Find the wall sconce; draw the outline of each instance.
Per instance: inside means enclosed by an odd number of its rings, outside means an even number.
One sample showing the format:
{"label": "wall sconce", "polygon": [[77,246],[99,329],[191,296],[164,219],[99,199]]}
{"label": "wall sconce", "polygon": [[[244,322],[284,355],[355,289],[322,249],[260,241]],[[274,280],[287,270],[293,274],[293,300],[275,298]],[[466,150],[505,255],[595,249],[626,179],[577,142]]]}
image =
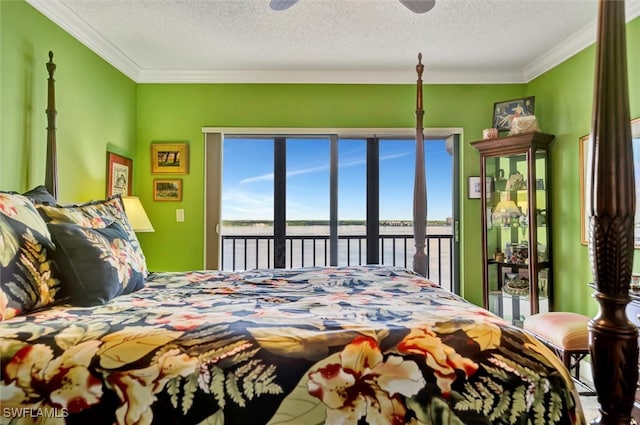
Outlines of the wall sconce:
{"label": "wall sconce", "polygon": [[135,232],[153,232],[155,231],[140,201],[138,197],[132,196],[123,196],[122,198],[126,215],[132,227]]}

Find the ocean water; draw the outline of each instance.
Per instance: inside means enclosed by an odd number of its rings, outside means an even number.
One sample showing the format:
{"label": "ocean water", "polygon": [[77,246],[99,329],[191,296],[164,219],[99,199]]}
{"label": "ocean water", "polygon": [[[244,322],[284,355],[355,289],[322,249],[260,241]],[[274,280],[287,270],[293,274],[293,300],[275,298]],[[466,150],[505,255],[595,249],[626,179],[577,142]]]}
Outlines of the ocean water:
{"label": "ocean water", "polygon": [[[273,241],[265,238],[273,235],[273,227],[266,225],[252,225],[250,226],[222,226],[222,236],[254,236],[263,238],[236,240],[235,247],[232,240],[223,240],[223,270],[241,270],[273,267]],[[287,235],[295,238],[287,241],[286,252],[286,267],[319,266],[329,265],[329,241],[307,238],[313,236],[329,236],[329,225],[287,226]],[[380,236],[391,235],[400,237],[391,239],[381,239],[379,249],[382,255],[380,260],[382,264],[401,266],[411,268],[415,251],[413,236],[413,228],[409,226],[380,226]],[[451,239],[430,239],[424,251],[428,256],[428,277],[450,290],[452,272]],[[338,227],[338,235],[355,237],[350,239],[338,239],[338,266],[366,264],[366,227],[362,225],[347,225]],[[452,235],[451,226],[428,226],[426,235]]]}

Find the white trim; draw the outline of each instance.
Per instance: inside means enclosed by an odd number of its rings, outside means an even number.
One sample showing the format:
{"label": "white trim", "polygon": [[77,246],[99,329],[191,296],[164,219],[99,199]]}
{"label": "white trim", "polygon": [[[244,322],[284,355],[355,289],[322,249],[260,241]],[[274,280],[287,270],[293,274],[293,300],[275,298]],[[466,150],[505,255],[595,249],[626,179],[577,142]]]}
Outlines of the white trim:
{"label": "white trim", "polygon": [[[371,71],[355,70],[335,71],[255,70],[209,71],[187,70],[182,71],[168,70],[143,70],[127,56],[79,17],[60,0],[25,0],[32,6],[125,75],[137,83],[263,83],[354,84],[410,84],[414,79],[413,71]],[[425,73],[424,84],[510,84],[527,83],[578,53],[595,42],[595,21],[526,66],[521,71],[507,72],[483,71],[429,70]],[[640,0],[626,0],[626,22],[640,16]]]}
{"label": "white trim", "polygon": [[[537,59],[528,65],[523,69],[524,79],[527,83],[565,61],[581,51],[595,43],[597,22],[595,19],[587,26],[567,39],[566,41],[547,52]],[[627,23],[640,16],[640,0],[628,0],[625,4],[625,17]]]}
{"label": "white trim", "polygon": [[[273,135],[295,136],[324,135],[336,134],[343,138],[371,137],[372,135],[385,138],[402,137],[414,138],[416,134],[415,128],[290,128],[284,127],[280,128],[266,127],[203,127],[202,132],[206,134],[214,133],[244,135],[262,135],[266,136]],[[444,128],[428,128],[424,129],[424,135],[425,139],[445,139],[452,134],[463,134],[463,129],[460,127],[448,127]]]}
{"label": "white trim", "polygon": [[[331,71],[257,70],[247,71],[243,70],[229,71],[203,71],[187,70],[183,71],[169,70],[140,70],[137,83],[224,83],[267,84],[411,84],[415,77],[415,72],[409,69],[404,71],[354,70]],[[448,71],[429,70],[423,77],[424,82],[430,84],[488,84],[521,83],[525,82],[523,72],[496,72],[495,70],[478,72],[447,70]]]}
{"label": "white trim", "polygon": [[127,56],[79,17],[61,1],[51,0],[26,0],[29,4],[48,18],[118,70],[135,82],[139,82],[140,68]]}
{"label": "white trim", "polygon": [[596,23],[594,22],[569,38],[563,43],[550,50],[524,68],[525,81],[530,81],[550,70],[586,48],[595,42],[596,32]]}

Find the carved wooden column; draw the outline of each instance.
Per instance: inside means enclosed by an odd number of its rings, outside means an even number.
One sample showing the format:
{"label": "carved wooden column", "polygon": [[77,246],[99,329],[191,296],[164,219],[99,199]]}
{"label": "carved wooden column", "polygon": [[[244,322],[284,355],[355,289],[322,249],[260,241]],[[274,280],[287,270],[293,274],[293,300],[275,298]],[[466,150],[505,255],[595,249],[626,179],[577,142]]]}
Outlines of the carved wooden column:
{"label": "carved wooden column", "polygon": [[48,81],[48,102],[46,112],[48,122],[47,129],[47,152],[45,178],[45,187],[57,200],[58,194],[57,156],[56,147],[56,118],[55,83],[54,74],[56,69],[56,65],[53,61],[53,52],[49,50],[49,61],[46,65],[49,76]]}
{"label": "carved wooden column", "polygon": [[424,152],[423,116],[424,116],[423,104],[422,81],[422,74],[425,66],[421,63],[422,55],[423,54],[419,53],[416,69],[418,75],[417,84],[416,115],[416,150],[414,191],[413,200],[413,220],[414,238],[416,250],[413,260],[413,270],[425,277],[427,273],[427,258],[425,253],[426,225],[427,203]]}
{"label": "carved wooden column", "polygon": [[634,253],[634,236],[635,192],[627,74],[624,0],[599,0],[599,8],[594,100],[591,137],[588,154],[588,170],[589,252],[596,291],[593,295],[599,304],[599,312],[589,323],[590,350],[594,379],[601,415],[593,424],[629,424],[638,375],[638,330],[627,319],[625,308],[630,300],[628,292]]}

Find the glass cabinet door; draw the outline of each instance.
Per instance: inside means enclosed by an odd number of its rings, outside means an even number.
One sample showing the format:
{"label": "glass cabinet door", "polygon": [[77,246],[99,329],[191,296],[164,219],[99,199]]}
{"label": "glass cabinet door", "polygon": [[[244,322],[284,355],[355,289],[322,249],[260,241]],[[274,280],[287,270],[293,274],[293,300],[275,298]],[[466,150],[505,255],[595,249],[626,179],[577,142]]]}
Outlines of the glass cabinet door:
{"label": "glass cabinet door", "polygon": [[[548,216],[548,143],[538,143],[535,136],[542,133],[531,133],[528,137],[516,136],[482,141],[472,143],[481,151],[481,176],[487,183],[482,203],[483,241],[483,283],[484,307],[520,326],[526,317],[536,313],[550,310],[551,281]],[[492,141],[500,140],[505,144],[503,154]],[[521,144],[505,143],[513,137]],[[483,150],[482,143],[488,144],[492,149]]]}

